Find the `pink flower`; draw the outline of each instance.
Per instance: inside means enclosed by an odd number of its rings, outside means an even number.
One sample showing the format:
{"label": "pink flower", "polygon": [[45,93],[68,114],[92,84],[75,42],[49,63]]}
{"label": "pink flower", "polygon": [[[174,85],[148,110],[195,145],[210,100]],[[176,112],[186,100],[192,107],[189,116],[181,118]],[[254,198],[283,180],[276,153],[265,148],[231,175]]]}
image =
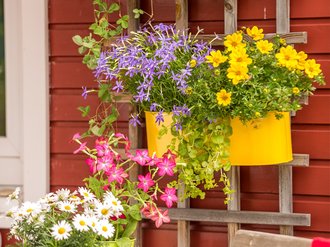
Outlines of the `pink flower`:
{"label": "pink flower", "polygon": [[113,161],[113,157],[109,155],[105,156],[101,157],[103,158],[98,158],[97,163],[97,171],[104,170],[105,170],[110,167],[114,165]]}
{"label": "pink flower", "polygon": [[152,180],[150,172],[149,174],[148,172],[145,176],[141,175],[138,176],[138,180],[141,182],[138,184],[138,188],[143,189],[144,192],[147,192],[151,186],[152,186],[156,183]]}
{"label": "pink flower", "polygon": [[152,218],[155,216],[156,216],[157,212],[157,210],[155,206],[151,206],[148,202],[141,210],[141,213],[146,217],[151,219]]}
{"label": "pink flower", "polygon": [[89,167],[90,173],[95,174],[97,170],[96,167],[96,162],[95,160],[91,158],[87,158],[86,161],[86,162]]}
{"label": "pink flower", "polygon": [[79,133],[75,133],[72,138],[73,141],[78,140],[81,138],[81,137]]}
{"label": "pink flower", "polygon": [[163,157],[162,162],[161,160],[158,164],[157,162],[157,167],[159,168],[158,173],[160,176],[164,176],[166,174],[170,176],[172,176],[174,175],[174,171],[173,170],[176,165],[175,161],[171,160],[167,157]]}
{"label": "pink flower", "polygon": [[148,154],[148,151],[146,150],[136,150],[136,154],[135,157],[131,157],[133,158],[131,159],[142,166],[145,166],[151,159]]}
{"label": "pink flower", "polygon": [[168,210],[166,210],[162,213],[160,209],[157,215],[156,213],[156,215],[152,217],[152,220],[155,221],[155,224],[158,229],[163,223],[169,223],[170,221],[170,219],[168,215]]}
{"label": "pink flower", "polygon": [[97,151],[97,155],[100,157],[108,155],[111,153],[111,150],[109,149],[108,142],[102,138],[98,138],[95,143],[95,148]]}
{"label": "pink flower", "polygon": [[166,157],[170,160],[174,162],[175,162],[175,160],[177,156],[172,152],[171,151],[169,148],[166,153],[164,153],[162,157],[165,158]]}
{"label": "pink flower", "polygon": [[165,193],[162,195],[160,197],[161,200],[165,201],[167,207],[170,208],[172,207],[173,203],[173,202],[177,202],[176,189],[174,188],[167,188],[169,187],[165,188]]}
{"label": "pink flower", "polygon": [[79,148],[74,151],[73,153],[76,154],[81,151],[85,150],[87,147],[86,146],[87,142],[83,142],[85,143],[81,143]]}
{"label": "pink flower", "polygon": [[127,178],[128,176],[127,172],[126,174],[123,168],[118,168],[113,166],[113,167],[108,168],[106,171],[106,175],[108,176],[108,180],[110,183],[114,181],[116,181],[120,184],[122,184],[124,180],[124,178]]}

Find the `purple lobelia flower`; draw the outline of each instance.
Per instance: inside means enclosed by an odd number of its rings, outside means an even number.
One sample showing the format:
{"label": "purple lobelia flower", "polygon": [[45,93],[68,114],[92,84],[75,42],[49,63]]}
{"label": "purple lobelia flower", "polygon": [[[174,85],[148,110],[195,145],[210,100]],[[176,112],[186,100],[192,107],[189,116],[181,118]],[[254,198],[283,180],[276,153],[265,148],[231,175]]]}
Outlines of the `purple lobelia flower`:
{"label": "purple lobelia flower", "polygon": [[137,115],[133,116],[132,114],[131,117],[129,121],[129,124],[133,125],[135,127],[138,125],[142,126],[141,125],[141,121],[140,123],[139,116]]}
{"label": "purple lobelia flower", "polygon": [[164,110],[160,110],[156,116],[156,121],[155,121],[159,126],[163,121],[164,123],[163,111]]}
{"label": "purple lobelia flower", "polygon": [[158,105],[156,103],[152,103],[150,106],[150,111],[152,112],[156,111],[156,109]]}
{"label": "purple lobelia flower", "polygon": [[112,90],[117,92],[117,93],[123,90],[123,86],[121,81],[116,81],[115,85],[112,89]]}
{"label": "purple lobelia flower", "polygon": [[82,97],[86,100],[88,94],[87,87],[82,87],[83,91],[81,95],[82,95]]}

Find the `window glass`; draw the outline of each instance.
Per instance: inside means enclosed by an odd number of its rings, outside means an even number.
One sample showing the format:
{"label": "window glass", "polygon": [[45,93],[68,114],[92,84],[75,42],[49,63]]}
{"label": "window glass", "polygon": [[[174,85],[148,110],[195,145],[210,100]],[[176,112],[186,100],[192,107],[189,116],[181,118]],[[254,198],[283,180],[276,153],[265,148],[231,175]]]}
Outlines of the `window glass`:
{"label": "window glass", "polygon": [[3,0],[0,0],[0,136],[5,136],[6,132],[5,120],[5,65],[4,38],[4,17],[3,4]]}

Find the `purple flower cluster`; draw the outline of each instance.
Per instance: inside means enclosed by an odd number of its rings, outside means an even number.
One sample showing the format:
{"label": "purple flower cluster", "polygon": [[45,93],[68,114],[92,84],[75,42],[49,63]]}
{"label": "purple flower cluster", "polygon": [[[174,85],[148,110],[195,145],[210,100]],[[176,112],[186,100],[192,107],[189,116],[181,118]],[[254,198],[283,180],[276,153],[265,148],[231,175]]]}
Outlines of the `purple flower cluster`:
{"label": "purple flower cluster", "polygon": [[[174,104],[179,104],[186,95],[186,91],[193,75],[193,69],[190,63],[191,60],[196,60],[196,67],[205,61],[205,56],[209,54],[210,48],[208,44],[204,42],[199,42],[187,32],[178,32],[173,25],[158,24],[137,32],[128,37],[123,37],[106,52],[101,53],[94,75],[101,81],[105,79],[112,80],[113,85],[112,90],[117,93],[125,90],[132,94],[134,102],[140,104],[144,110],[159,111],[156,120],[159,125],[163,120],[163,111],[167,112],[172,110]],[[140,124],[138,116],[131,117],[130,123],[134,125]],[[181,115],[189,115],[189,109],[180,108]],[[181,129],[177,123],[177,129]]]}

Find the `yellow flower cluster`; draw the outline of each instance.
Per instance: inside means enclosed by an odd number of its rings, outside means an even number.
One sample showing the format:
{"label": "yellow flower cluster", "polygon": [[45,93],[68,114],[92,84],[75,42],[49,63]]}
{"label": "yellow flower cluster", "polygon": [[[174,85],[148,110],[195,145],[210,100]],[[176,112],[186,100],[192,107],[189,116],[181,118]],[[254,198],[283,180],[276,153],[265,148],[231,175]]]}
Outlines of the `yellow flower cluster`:
{"label": "yellow flower cluster", "polygon": [[275,54],[275,56],[277,59],[278,64],[287,68],[291,70],[295,70],[296,69],[301,70],[305,72],[309,78],[313,78],[321,73],[320,64],[316,63],[315,59],[307,59],[307,55],[305,52],[301,51],[299,53],[291,46],[287,46],[285,47],[281,47],[279,53]]}

